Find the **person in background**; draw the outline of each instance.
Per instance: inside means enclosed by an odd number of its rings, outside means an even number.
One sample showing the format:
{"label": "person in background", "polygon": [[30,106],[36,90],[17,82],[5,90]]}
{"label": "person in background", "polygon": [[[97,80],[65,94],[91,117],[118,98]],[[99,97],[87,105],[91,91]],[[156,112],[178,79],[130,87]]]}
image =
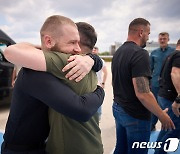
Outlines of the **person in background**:
{"label": "person in background", "polygon": [[[105,62],[101,57],[101,59],[103,63],[102,69],[97,72],[96,72],[98,80],[98,86],[99,84],[102,88],[106,88],[105,87],[107,76],[108,74],[106,64],[105,66]],[[93,51],[93,55],[94,54],[98,55],[99,51],[98,47],[95,46],[93,49],[92,53]],[[98,111],[99,117],[99,121],[101,119],[102,111],[102,107],[103,106],[99,107]]]}
{"label": "person in background", "polygon": [[3,61],[3,53],[1,49],[0,50],[0,62]]}
{"label": "person in background", "polygon": [[13,70],[12,77],[12,84],[11,82],[12,86],[13,88],[15,83],[15,82],[17,78],[19,72],[21,68],[22,67],[16,66],[15,65]]}
{"label": "person in background", "polygon": [[158,95],[158,101],[162,108],[163,109],[168,108],[168,113],[173,122],[174,122],[176,129],[174,130],[169,131],[161,130],[158,137],[157,142],[162,142],[161,148],[159,148],[155,149],[155,154],[166,154],[166,153],[163,149],[165,142],[168,138],[176,138],[180,139],[180,124],[179,109],[178,107],[180,103],[180,38],[177,42],[176,48],[175,52],[172,53],[168,56],[163,64],[162,69],[160,75],[160,87]]}
{"label": "person in background", "polygon": [[[103,63],[102,69],[97,72],[96,72],[98,79],[98,84],[102,87],[104,88],[105,86],[106,81],[107,77],[108,74],[106,64],[105,66],[105,62],[101,57],[101,59]],[[98,47],[95,46],[93,49],[92,53],[98,55],[99,51]]]}
{"label": "person in background", "polygon": [[[154,95],[157,101],[157,97],[159,89],[159,77],[161,69],[163,62],[169,54],[171,54],[175,49],[171,47],[168,45],[169,39],[169,33],[165,32],[160,32],[158,38],[159,45],[160,47],[152,51],[150,55],[150,63],[152,75],[151,84],[151,90]],[[156,129],[156,124],[158,120],[157,115],[156,117],[153,113],[152,115],[151,122],[151,131],[157,130]]]}
{"label": "person in background", "polygon": [[151,91],[149,85],[149,80],[151,76],[149,57],[148,52],[144,48],[149,37],[150,31],[150,22],[143,18],[136,18],[129,24],[128,35],[127,41],[120,47],[118,48],[113,57],[112,62],[112,82],[114,98],[113,109],[113,114],[115,119],[116,127],[116,146],[113,154],[147,154],[148,150],[147,148],[132,148],[134,142],[149,142],[150,136],[150,122],[151,116],[150,112],[152,112],[158,117],[162,124],[162,129],[175,129],[174,125],[172,121],[166,112],[161,109]]}

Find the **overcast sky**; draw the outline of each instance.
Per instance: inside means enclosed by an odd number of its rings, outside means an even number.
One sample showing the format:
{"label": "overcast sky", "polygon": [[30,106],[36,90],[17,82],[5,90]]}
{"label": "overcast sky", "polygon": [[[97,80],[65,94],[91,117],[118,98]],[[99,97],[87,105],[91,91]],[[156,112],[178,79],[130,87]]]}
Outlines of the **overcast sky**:
{"label": "overcast sky", "polygon": [[158,33],[164,31],[169,32],[170,36],[170,42],[175,44],[180,37],[180,7],[179,0],[88,0],[22,0],[0,0],[0,28],[4,31],[17,42],[24,42],[24,41],[33,43],[40,44],[40,40],[39,31],[41,26],[47,17],[51,15],[58,14],[66,16],[71,18],[74,22],[84,21],[89,23],[94,26],[98,35],[98,40],[97,45],[100,49],[100,51],[105,51],[109,50],[110,45],[116,42],[124,42],[127,38],[127,31],[129,23],[135,18],[140,17],[145,18],[150,21],[151,25],[151,32],[149,41],[157,41]]}

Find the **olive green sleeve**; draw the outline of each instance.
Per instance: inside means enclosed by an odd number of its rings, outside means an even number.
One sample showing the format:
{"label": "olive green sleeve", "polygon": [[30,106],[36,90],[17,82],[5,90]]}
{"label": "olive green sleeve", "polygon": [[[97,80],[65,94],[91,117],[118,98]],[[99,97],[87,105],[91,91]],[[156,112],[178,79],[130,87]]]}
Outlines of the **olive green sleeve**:
{"label": "olive green sleeve", "polygon": [[71,54],[66,54],[58,52],[44,52],[46,62],[46,66],[47,70],[46,71],[61,79],[63,79],[63,80],[67,78],[65,78],[65,74],[66,73],[62,72],[63,67],[67,64],[67,60],[70,55]]}
{"label": "olive green sleeve", "polygon": [[90,73],[83,78],[80,82],[76,82],[73,80],[68,80],[65,76],[67,72],[62,72],[63,67],[68,63],[67,60],[69,58],[70,54],[66,54],[58,52],[44,52],[46,63],[47,72],[51,73],[52,74],[58,78],[61,79],[63,83],[64,83],[70,87],[78,94],[83,94],[84,92],[89,93],[87,92],[91,92],[96,89],[97,84],[97,80],[96,73],[94,71],[90,71]]}

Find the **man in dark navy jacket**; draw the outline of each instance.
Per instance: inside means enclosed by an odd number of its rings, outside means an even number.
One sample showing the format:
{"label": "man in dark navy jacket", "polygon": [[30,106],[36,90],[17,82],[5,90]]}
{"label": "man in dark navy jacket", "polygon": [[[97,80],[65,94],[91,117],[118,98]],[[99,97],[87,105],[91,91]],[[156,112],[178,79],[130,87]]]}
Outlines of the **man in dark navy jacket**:
{"label": "man in dark navy jacket", "polygon": [[[100,105],[102,104],[104,96],[104,92],[102,88],[98,86],[96,90],[92,93],[87,94],[80,96],[76,95],[70,88],[60,82],[60,80],[53,76],[47,73],[39,72],[24,68],[20,72],[16,81],[14,89],[13,96],[11,104],[10,113],[8,119],[4,136],[4,141],[2,145],[2,154],[19,154],[17,153],[25,154],[45,154],[45,142],[47,138],[49,132],[48,115],[48,106],[63,114],[73,119],[84,122],[88,120],[97,110]],[[79,34],[76,26],[72,26],[73,24],[71,20],[67,18],[67,19],[72,25],[70,26],[68,25],[66,30],[73,31],[73,34],[77,34],[77,39],[75,36],[74,41],[70,46],[77,49],[79,48],[78,42],[79,42],[78,38]],[[92,57],[96,61],[97,57]],[[11,47],[7,48],[7,52],[8,51]]]}

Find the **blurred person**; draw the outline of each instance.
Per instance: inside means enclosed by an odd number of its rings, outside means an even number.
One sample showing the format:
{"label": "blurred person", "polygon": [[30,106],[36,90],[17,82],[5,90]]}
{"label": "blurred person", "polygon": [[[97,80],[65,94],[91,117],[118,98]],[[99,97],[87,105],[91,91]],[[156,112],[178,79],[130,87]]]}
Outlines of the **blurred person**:
{"label": "blurred person", "polygon": [[180,119],[179,115],[180,103],[180,38],[177,42],[176,48],[175,52],[171,53],[166,59],[163,65],[162,64],[162,69],[160,75],[160,87],[158,95],[158,101],[162,109],[168,108],[168,113],[173,122],[174,122],[176,129],[174,130],[169,131],[161,130],[158,137],[157,142],[162,142],[161,148],[155,149],[155,154],[163,154],[168,153],[163,150],[163,149],[165,141],[169,138],[176,138],[180,139]]}
{"label": "blurred person", "polygon": [[[59,112],[69,117],[78,121],[84,122],[90,119],[96,112],[98,108],[102,103],[104,95],[103,89],[99,87],[92,93],[90,93],[79,96],[59,80],[48,73],[30,70],[32,69],[22,68],[15,83],[11,105],[10,112],[7,123],[4,136],[4,141],[1,148],[2,154],[15,154],[19,153],[38,154],[45,154],[45,142],[49,133],[48,110],[48,106]],[[66,17],[56,15],[48,17],[40,31],[41,34],[42,48],[45,52],[31,53],[31,47],[29,44],[23,43],[18,44],[7,47],[4,53],[6,58],[11,62],[17,65],[21,63],[28,63],[25,67],[29,66],[33,68],[37,67],[37,70],[46,70],[46,66],[36,65],[36,60],[32,63],[22,58],[24,51],[22,54],[16,54],[12,56],[12,51],[16,53],[23,46],[30,57],[35,59],[46,52],[56,49],[60,49],[60,51],[77,53],[81,51],[79,44],[79,35],[77,27],[73,21]],[[75,56],[73,63],[67,65],[70,69],[72,65],[79,68],[83,68],[84,64],[76,65],[77,61]],[[86,64],[93,66],[92,59],[87,56],[84,56]],[[81,78],[81,70],[77,70],[78,75],[72,75]],[[44,56],[42,59],[38,59],[37,61],[42,62],[45,58]],[[83,61],[83,57],[79,58]]]}
{"label": "blurred person", "polygon": [[150,29],[150,23],[146,19],[140,18],[136,18],[129,24],[128,35],[127,41],[120,47],[118,48],[113,57],[112,62],[112,82],[114,98],[113,109],[113,114],[115,119],[116,127],[116,146],[113,154],[147,154],[148,150],[147,148],[133,148],[132,146],[134,142],[148,142],[150,138],[150,122],[151,116],[150,112],[153,112],[160,120],[162,124],[162,129],[174,129],[174,124],[165,111],[160,108],[155,98],[151,92],[149,86],[149,80],[151,76],[149,57],[149,55],[147,51],[142,48],[146,46],[147,39],[149,39]]}
{"label": "blurred person", "polygon": [[[98,79],[98,83],[103,89],[105,86],[105,85],[108,73],[107,72],[107,68],[105,64],[105,62],[101,57],[101,59],[103,63],[102,69],[97,72],[96,72]],[[94,46],[96,47],[94,47],[92,52],[97,55],[98,55],[99,51],[98,47]]]}
{"label": "blurred person", "polygon": [[3,53],[1,49],[0,50],[0,62],[4,61],[3,60]]}
{"label": "blurred person", "polygon": [[[107,77],[108,74],[106,64],[105,66],[105,62],[101,57],[101,59],[103,63],[102,69],[97,72],[96,72],[98,80],[98,85],[100,85],[104,90],[105,86],[105,85]],[[96,47],[94,47],[92,52],[97,55],[98,55],[99,51],[98,47],[94,46]],[[99,121],[101,119],[102,111],[102,107],[103,106],[99,107],[98,111],[99,117]]]}
{"label": "blurred person", "polygon": [[[158,40],[159,44],[160,47],[152,51],[150,55],[150,63],[152,75],[151,84],[151,90],[154,95],[157,101],[157,97],[159,89],[159,77],[161,69],[163,62],[169,54],[171,54],[175,49],[171,47],[168,45],[169,39],[169,33],[165,32],[160,32],[158,38],[159,36]],[[156,127],[155,127],[158,120],[157,115],[156,117],[153,113],[152,115],[151,122],[151,131],[157,130],[156,129]]]}
{"label": "blurred person", "polygon": [[13,88],[15,83],[15,82],[17,78],[19,72],[21,68],[22,67],[16,66],[15,65],[13,70],[12,77],[12,83],[11,84]]}

